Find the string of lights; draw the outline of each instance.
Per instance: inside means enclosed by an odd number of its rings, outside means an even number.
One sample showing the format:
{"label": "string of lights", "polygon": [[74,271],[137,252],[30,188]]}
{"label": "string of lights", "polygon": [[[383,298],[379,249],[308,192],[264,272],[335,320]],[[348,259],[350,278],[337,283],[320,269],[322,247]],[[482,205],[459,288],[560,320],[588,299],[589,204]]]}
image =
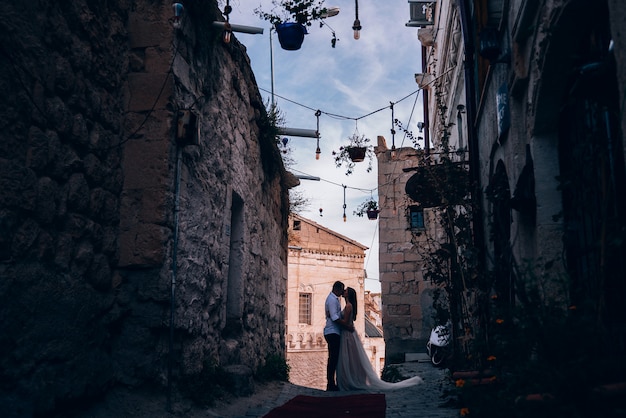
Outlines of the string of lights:
{"label": "string of lights", "polygon": [[[347,120],[352,120],[357,121],[368,117],[379,112],[387,109],[391,107],[391,105],[387,105],[383,107],[379,108],[361,116],[355,117],[347,116],[334,113],[317,109],[285,97],[274,93],[274,96],[279,98],[285,101],[307,109],[315,112],[319,111],[323,114],[330,117],[338,119]],[[420,88],[411,93],[396,101],[392,103],[395,104],[399,103],[417,93],[422,89]],[[261,87],[258,89],[265,92],[271,94],[271,91]]]}
{"label": "string of lights", "polygon": [[451,66],[450,68],[428,82],[423,84],[423,86],[399,99],[395,101],[389,101],[389,104],[363,115],[356,117],[343,115],[321,110],[319,108],[315,108],[277,94],[271,91],[261,87],[257,87],[262,91],[271,94],[285,101],[307,109],[333,118],[345,120],[352,120],[357,121],[368,117],[381,111],[388,109],[392,109],[395,104],[397,104],[418,93],[424,88],[436,82],[440,78],[452,71],[457,66]]}
{"label": "string of lights", "polygon": [[[378,189],[378,186],[370,189],[349,186],[345,186],[346,188],[359,191],[368,193],[372,193]],[[344,187],[344,184],[335,182],[324,178],[320,178],[320,181],[324,182],[340,187]],[[419,95],[418,94],[415,98],[409,118],[408,122],[409,124],[413,116]],[[314,176],[308,173],[292,168],[289,170],[305,176],[314,177]],[[401,142],[400,147],[403,147],[407,134],[406,130]],[[395,163],[393,172],[395,173],[395,167],[398,167]],[[390,182],[382,184],[383,185],[391,184]],[[410,97],[413,93],[411,95],[405,96],[405,98]],[[316,112],[320,112],[319,110]]]}
{"label": "string of lights", "polygon": [[[379,188],[379,186],[371,189],[362,188],[349,186],[326,179],[320,178],[320,181],[340,187],[342,187],[344,192],[344,201],[343,205],[344,215],[344,222],[345,220],[345,210],[346,206],[345,199],[345,190],[349,189],[371,194]],[[374,231],[373,231],[369,248],[373,248],[375,239],[380,225],[377,222]],[[415,98],[407,124],[409,124],[413,117],[419,95],[418,93]],[[372,255],[369,251],[366,255],[364,265],[366,270]],[[406,130],[399,147],[402,148],[407,136]],[[290,170],[303,175],[310,175],[299,170],[291,168]],[[366,280],[378,281],[378,279],[365,277]],[[395,174],[398,165],[394,164],[393,174]],[[395,188],[394,191],[394,206],[393,210],[395,211]],[[404,97],[402,100],[409,97],[415,93],[415,92]],[[317,110],[318,114],[319,119],[320,110]],[[388,183],[395,182],[395,179]],[[322,212],[320,207],[320,217]],[[390,106],[394,106],[392,102]],[[393,179],[396,176],[392,175]]]}

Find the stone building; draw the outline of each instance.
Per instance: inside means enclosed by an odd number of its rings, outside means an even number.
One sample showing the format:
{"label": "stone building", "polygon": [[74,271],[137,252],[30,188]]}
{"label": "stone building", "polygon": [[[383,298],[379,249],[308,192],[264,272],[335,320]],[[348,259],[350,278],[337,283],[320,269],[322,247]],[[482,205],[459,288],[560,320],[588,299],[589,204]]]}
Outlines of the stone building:
{"label": "stone building", "polygon": [[[422,45],[422,68],[414,77],[421,90],[423,108],[427,109],[418,124],[419,131],[413,132],[400,121],[399,128],[406,130],[413,142],[412,146],[396,147],[395,143],[389,145],[384,137],[379,137],[377,146],[379,198],[382,210],[380,214],[380,274],[383,308],[383,324],[386,347],[386,356],[389,361],[403,361],[407,353],[423,353],[432,328],[437,325],[433,306],[435,286],[425,276],[424,254],[428,252],[429,239],[443,240],[445,235],[440,226],[433,207],[411,192],[411,188],[423,175],[424,164],[440,164],[443,155],[453,163],[462,165],[467,162],[468,143],[463,76],[463,46],[459,21],[442,19],[441,24],[446,30],[435,31],[430,24],[418,30],[418,38]],[[445,16],[453,9],[453,2],[414,2],[418,11],[426,10],[432,20],[430,8],[422,9],[423,5],[437,4],[437,15]],[[435,57],[429,48],[435,44],[435,33],[439,34],[437,40],[446,52]],[[435,96],[435,86],[440,87],[441,95]],[[446,141],[442,145],[441,136],[445,129]],[[444,107],[445,111],[442,115],[438,110]]]}
{"label": "stone building", "polygon": [[[426,154],[429,164],[439,164],[443,155],[467,170],[472,186],[468,195],[474,207],[471,212],[472,236],[479,273],[494,278],[492,297],[498,297],[497,306],[489,308],[474,295],[463,302],[472,305],[474,313],[491,309],[512,313],[524,294],[535,291],[536,277],[552,277],[551,285],[545,285],[542,304],[564,308],[581,304],[591,294],[611,337],[623,342],[625,284],[623,258],[624,180],[624,122],[621,98],[626,79],[625,7],[617,2],[556,1],[544,7],[532,1],[408,1],[411,18],[406,26],[419,28],[416,35],[422,46],[422,65],[415,77],[420,87],[425,111],[419,125],[420,150],[390,147],[381,137],[377,149],[381,211],[380,257],[384,326],[389,360],[411,351],[422,351],[432,324],[433,285],[425,278],[426,235],[448,241],[434,212],[407,191]],[[564,274],[572,280],[568,288],[558,284]],[[523,270],[534,264],[532,272]]]}
{"label": "stone building", "polygon": [[[468,160],[468,138],[465,102],[464,73],[463,69],[464,51],[459,20],[445,18],[455,11],[454,2],[410,2],[412,6],[418,5],[418,11],[427,11],[421,18],[437,19],[445,30],[426,25],[418,30],[418,39],[422,44],[422,68],[414,77],[419,87],[424,111],[422,119],[417,123],[418,131],[414,132],[400,122],[399,127],[409,133],[414,146],[397,148],[389,145],[383,137],[379,137],[377,146],[379,196],[381,196],[381,220],[380,257],[384,326],[387,358],[393,361],[402,361],[407,353],[423,353],[432,328],[438,325],[434,305],[436,286],[426,276],[427,267],[424,258],[432,248],[432,240],[444,242],[447,236],[441,227],[435,204],[419,194],[437,188],[423,180],[429,165],[438,165],[445,161],[466,168]],[[435,40],[444,47],[434,51]],[[429,6],[425,9],[420,8],[425,4]],[[436,51],[446,51],[436,55]],[[413,21],[406,26],[413,26]]]}
{"label": "stone building", "polygon": [[[423,68],[414,77],[419,86],[425,112],[422,120],[418,122],[419,132],[412,132],[400,122],[399,127],[406,130],[413,142],[411,147],[397,147],[379,136],[377,149],[379,197],[382,210],[380,216],[380,278],[382,287],[383,319],[387,358],[391,361],[403,361],[406,353],[424,352],[431,330],[435,325],[435,313],[433,308],[434,286],[425,276],[424,254],[428,252],[429,239],[444,240],[444,234],[435,215],[434,204],[429,204],[412,192],[416,183],[422,182],[425,164],[440,164],[444,157],[452,163],[462,166],[468,162],[468,144],[463,77],[463,45],[458,21],[452,19],[444,32],[440,31],[438,40],[444,47],[445,54],[435,56],[427,47],[432,47],[435,41],[434,30],[430,25],[418,31],[419,41],[423,43],[422,54]],[[449,14],[451,2],[437,3],[438,14]],[[435,85],[442,92],[439,96],[435,96]],[[445,130],[445,144],[440,141]]]}
{"label": "stone building", "polygon": [[171,2],[122,0],[103,2],[69,0],[38,3],[3,2],[0,6],[0,83],[2,87],[0,145],[0,307],[3,327],[0,337],[0,408],[5,416],[41,416],[98,398],[113,385],[167,387],[187,395],[203,393],[218,367],[244,378],[242,392],[251,390],[247,380],[269,355],[285,355],[285,302],[287,278],[287,247],[288,179],[244,48],[235,38],[223,44],[221,32],[210,23],[223,18],[215,1],[187,1],[180,21],[175,19]]}
{"label": "stone building", "polygon": [[365,332],[366,328],[364,314],[364,262],[366,246],[361,244],[297,214],[292,214],[290,218],[289,239],[287,310],[287,357],[290,368],[290,381],[294,384],[321,389],[326,389],[326,367],[328,355],[327,345],[323,335],[325,323],[325,301],[335,281],[341,281],[348,287],[354,288],[357,294],[358,311],[355,327],[365,345]]}
{"label": "stone building", "polygon": [[[417,164],[417,152],[413,147],[396,148],[392,159],[392,152],[384,137],[379,136],[376,151],[378,166],[378,191],[380,208],[379,219],[379,278],[381,285],[382,309],[382,322],[386,349],[385,354],[387,360],[392,363],[404,360],[405,354],[424,350],[429,331],[430,322],[428,320],[432,297],[429,283],[423,280],[421,273],[421,258],[417,251],[418,242],[414,241],[413,236],[424,230],[426,225],[423,221],[424,211],[419,207],[414,205],[404,192],[404,186],[412,174],[409,170]],[[412,216],[416,217],[422,215],[422,223],[411,225]]]}
{"label": "stone building", "polygon": [[[538,283],[531,281],[535,274],[552,278],[542,303],[560,307],[579,306],[581,314],[591,314],[599,320],[606,333],[602,338],[623,342],[626,336],[626,267],[623,262],[626,251],[624,240],[626,207],[625,194],[623,97],[626,73],[626,4],[614,1],[558,1],[542,8],[527,0],[505,8],[498,2],[485,10],[474,33],[490,35],[493,45],[475,44],[477,85],[474,94],[473,115],[476,119],[475,131],[476,177],[484,191],[481,204],[484,209],[483,235],[493,237],[485,242],[487,249],[487,266],[496,273],[496,287],[506,295],[507,310],[519,304],[519,297]],[[529,276],[522,266],[530,260],[535,266],[534,274]],[[569,283],[563,286],[555,280],[560,273],[568,276]]]}
{"label": "stone building", "polygon": [[[465,0],[431,2],[408,0],[415,14],[407,26],[418,26],[418,38],[423,46],[424,64],[420,73],[440,82],[424,85],[425,92],[440,99],[425,106],[426,130],[434,144],[442,137],[442,122],[458,121],[458,146],[467,148],[468,171],[472,184],[474,247],[479,250],[478,262],[491,283],[487,286],[492,302],[476,299],[470,301],[483,317],[465,328],[490,334],[489,317],[497,312],[505,323],[513,323],[520,310],[532,311],[546,327],[568,324],[586,317],[594,317],[595,327],[578,329],[576,340],[583,339],[587,330],[612,343],[602,348],[604,354],[623,358],[626,323],[626,276],[624,235],[626,218],[624,148],[623,92],[626,88],[626,7],[623,2],[570,0],[546,2]],[[417,17],[420,9],[429,12]]]}
{"label": "stone building", "polygon": [[385,345],[384,334],[382,328],[382,301],[380,293],[372,293],[369,291],[365,291],[364,296],[364,311],[365,327],[363,343],[365,351],[369,354],[371,363],[375,371],[381,374],[385,366]]}

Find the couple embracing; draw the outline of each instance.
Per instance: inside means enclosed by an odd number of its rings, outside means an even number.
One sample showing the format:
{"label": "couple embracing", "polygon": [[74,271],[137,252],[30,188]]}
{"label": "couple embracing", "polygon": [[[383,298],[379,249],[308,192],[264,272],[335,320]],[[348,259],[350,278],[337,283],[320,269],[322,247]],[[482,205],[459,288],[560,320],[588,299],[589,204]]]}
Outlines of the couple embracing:
{"label": "couple embracing", "polygon": [[[357,304],[356,291],[350,287],[346,288],[342,282],[336,281],[325,302],[326,324],[324,331],[324,336],[327,342],[329,355],[327,366],[327,391],[370,389],[380,390],[389,389],[398,389],[414,385],[423,382],[420,377],[416,376],[400,382],[392,383],[382,381],[373,368],[359,338],[358,334],[354,329],[354,321],[357,315]],[[340,296],[345,298],[345,309],[341,309]]]}

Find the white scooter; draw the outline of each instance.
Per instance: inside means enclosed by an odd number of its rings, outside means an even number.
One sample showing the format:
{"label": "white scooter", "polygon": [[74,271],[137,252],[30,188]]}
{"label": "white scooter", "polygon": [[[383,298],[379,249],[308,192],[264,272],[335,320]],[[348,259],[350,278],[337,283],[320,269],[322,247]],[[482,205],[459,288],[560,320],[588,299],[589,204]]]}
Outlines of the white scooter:
{"label": "white scooter", "polygon": [[441,366],[448,357],[449,355],[449,346],[451,334],[451,330],[450,328],[451,324],[449,321],[444,325],[436,326],[431,332],[429,340],[426,345],[427,351],[433,365],[436,366]]}

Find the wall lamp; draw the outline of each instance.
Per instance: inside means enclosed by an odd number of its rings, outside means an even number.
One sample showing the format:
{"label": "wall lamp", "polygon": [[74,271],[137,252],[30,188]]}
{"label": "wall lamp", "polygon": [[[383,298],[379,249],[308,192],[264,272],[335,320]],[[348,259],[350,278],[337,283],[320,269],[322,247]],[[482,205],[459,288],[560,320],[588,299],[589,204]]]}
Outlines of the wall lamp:
{"label": "wall lamp", "polygon": [[234,32],[250,34],[263,34],[264,30],[263,28],[247,26],[243,25],[231,24],[227,22],[218,21],[214,21],[212,26],[223,29],[230,25],[230,29]]}
{"label": "wall lamp", "polygon": [[230,43],[231,37],[233,32],[245,33],[252,34],[263,34],[263,28],[252,27],[248,26],[241,25],[231,24],[229,20],[229,16],[232,11],[232,8],[229,3],[229,0],[228,0],[223,13],[226,17],[226,22],[216,21],[213,22],[213,26],[221,28],[223,31],[223,40],[226,44]]}
{"label": "wall lamp", "polygon": [[318,134],[317,130],[307,129],[295,128],[279,127],[278,131],[280,135],[284,135],[300,137],[306,137],[317,138]]}

